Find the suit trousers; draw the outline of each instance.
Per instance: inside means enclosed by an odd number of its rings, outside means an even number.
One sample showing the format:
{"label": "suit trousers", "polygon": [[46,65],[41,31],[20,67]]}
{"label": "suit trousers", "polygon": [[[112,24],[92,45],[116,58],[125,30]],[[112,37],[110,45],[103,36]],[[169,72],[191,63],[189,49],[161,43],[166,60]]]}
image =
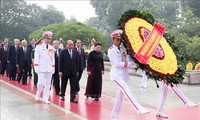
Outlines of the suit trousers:
{"label": "suit trousers", "polygon": [[32,66],[30,64],[28,67],[28,76],[31,77],[32,77]]}
{"label": "suit trousers", "polygon": [[52,73],[50,72],[40,72],[38,73],[38,77],[37,90],[36,95],[38,98],[43,90],[44,90],[43,95],[43,99],[44,101],[48,101],[50,94],[50,89],[51,83]]}
{"label": "suit trousers", "polygon": [[136,99],[131,92],[131,91],[127,83],[127,81],[123,80],[114,80],[114,81],[119,89],[117,92],[116,96],[116,100],[112,111],[112,117],[117,117],[117,116],[119,112],[123,101],[123,97],[126,96],[126,97],[130,102],[132,106],[136,111],[140,109],[141,107],[141,106],[137,101]]}
{"label": "suit trousers", "polygon": [[27,64],[28,64],[26,60],[24,64],[25,65],[19,66],[19,71],[18,78],[17,79],[19,83],[21,80],[22,77],[22,83],[25,84],[27,83],[27,76],[28,68]]}
{"label": "suit trousers", "polygon": [[38,80],[38,76],[36,72],[34,71],[33,70],[34,75],[33,73],[34,77],[34,85],[37,86]]}
{"label": "suit trousers", "polygon": [[77,78],[77,85],[76,90],[77,88],[76,92],[78,93],[80,90],[80,86],[79,82],[82,76],[83,70],[81,70],[80,69],[79,74]]}
{"label": "suit trousers", "polygon": [[54,73],[52,77],[53,83],[55,86],[55,90],[57,94],[60,93],[60,80],[59,73],[57,72],[55,73]]}
{"label": "suit trousers", "polygon": [[62,76],[61,81],[62,79],[61,84],[61,96],[65,96],[66,89],[68,81],[69,78],[70,81],[70,98],[71,100],[75,99],[75,97],[77,89],[76,90],[77,84],[77,76],[75,76],[72,74],[68,75],[70,76],[64,75]]}
{"label": "suit trousers", "polygon": [[16,74],[17,68],[16,67],[16,63],[9,63],[9,78],[13,80],[17,79],[16,78]]}
{"label": "suit trousers", "polygon": [[2,62],[1,64],[2,70],[1,68],[1,73],[0,74],[4,75],[6,70],[6,76],[8,76],[8,63],[6,62]]}
{"label": "suit trousers", "polygon": [[172,89],[173,92],[177,95],[180,100],[181,98],[181,100],[185,105],[188,101],[189,103],[190,101],[183,93],[179,88],[175,85],[172,86],[167,84],[164,82],[162,82],[161,93],[160,98],[158,103],[157,112],[162,112],[163,107],[167,97],[168,91],[168,87]]}

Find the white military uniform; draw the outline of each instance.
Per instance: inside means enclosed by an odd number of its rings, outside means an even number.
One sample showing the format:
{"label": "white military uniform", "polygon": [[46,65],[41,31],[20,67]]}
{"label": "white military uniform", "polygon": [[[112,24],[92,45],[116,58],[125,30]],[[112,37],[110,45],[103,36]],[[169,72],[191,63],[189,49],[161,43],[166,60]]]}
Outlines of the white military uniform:
{"label": "white military uniform", "polygon": [[147,88],[148,83],[148,79],[146,75],[146,73],[143,69],[141,72],[142,76],[142,81],[140,87],[145,88]]}
{"label": "white military uniform", "polygon": [[52,74],[54,74],[55,70],[55,66],[54,51],[53,47],[50,45],[48,45],[48,50],[46,47],[47,47],[47,43],[46,45],[44,42],[41,44],[36,46],[34,56],[34,63],[35,71],[38,75],[38,80],[37,87],[36,98],[38,98],[43,90],[44,87],[43,97],[43,101],[46,102],[48,101],[50,93],[50,89]]}
{"label": "white military uniform", "polygon": [[130,102],[133,108],[137,111],[138,111],[142,108],[144,110],[132,94],[130,89],[127,83],[127,80],[129,80],[129,75],[128,68],[136,66],[133,62],[130,61],[130,56],[126,55],[126,58],[127,62],[123,62],[122,59],[122,50],[119,50],[117,46],[113,45],[108,51],[108,55],[111,65],[112,65],[110,73],[110,77],[112,81],[114,81],[119,88],[119,90],[117,92],[115,104],[112,111],[112,118],[117,118],[117,116],[120,110],[121,105],[123,101],[123,96],[125,95]]}
{"label": "white military uniform", "polygon": [[189,107],[193,107],[197,106],[197,105],[191,102],[183,93],[177,86],[173,84],[173,85],[172,87],[169,83],[168,85],[167,83],[164,79],[162,82],[161,93],[157,109],[157,111],[156,115],[163,117],[167,117],[167,115],[163,114],[162,111],[163,107],[167,97],[168,91],[168,87],[171,88],[171,89],[178,97],[185,105]]}

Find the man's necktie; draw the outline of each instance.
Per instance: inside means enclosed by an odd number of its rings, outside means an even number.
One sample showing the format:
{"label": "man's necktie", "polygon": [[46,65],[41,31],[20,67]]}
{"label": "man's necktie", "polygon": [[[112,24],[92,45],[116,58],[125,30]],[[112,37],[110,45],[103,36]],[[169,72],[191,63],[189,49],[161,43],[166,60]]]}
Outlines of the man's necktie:
{"label": "man's necktie", "polygon": [[78,54],[81,55],[81,49],[78,48]]}
{"label": "man's necktie", "polygon": [[48,43],[46,46],[46,49],[48,49]]}
{"label": "man's necktie", "polygon": [[70,49],[70,56],[72,60],[72,51]]}
{"label": "man's necktie", "polygon": [[56,53],[58,58],[59,56],[59,52],[57,48]]}
{"label": "man's necktie", "polygon": [[118,45],[118,50],[120,50],[120,47]]}
{"label": "man's necktie", "polygon": [[26,52],[27,52],[25,47],[24,49],[25,59],[26,61]]}

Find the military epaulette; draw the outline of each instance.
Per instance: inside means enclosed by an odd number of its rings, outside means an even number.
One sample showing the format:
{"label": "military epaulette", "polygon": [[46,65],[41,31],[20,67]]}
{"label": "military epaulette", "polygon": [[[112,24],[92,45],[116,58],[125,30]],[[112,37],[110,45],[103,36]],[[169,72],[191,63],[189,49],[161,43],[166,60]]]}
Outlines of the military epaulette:
{"label": "military epaulette", "polygon": [[38,44],[37,45],[37,46],[41,46],[43,44],[40,43]]}
{"label": "military epaulette", "polygon": [[111,49],[115,47],[112,46],[108,49]]}

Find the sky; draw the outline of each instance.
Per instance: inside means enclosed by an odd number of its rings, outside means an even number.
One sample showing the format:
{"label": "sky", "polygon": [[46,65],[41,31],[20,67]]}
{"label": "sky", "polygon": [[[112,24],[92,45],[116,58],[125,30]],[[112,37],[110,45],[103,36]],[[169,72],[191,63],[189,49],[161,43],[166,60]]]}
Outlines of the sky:
{"label": "sky", "polygon": [[92,6],[91,4],[90,6],[90,1],[88,0],[79,0],[81,1],[77,0],[25,0],[29,5],[29,3],[31,4],[35,3],[42,7],[43,8],[47,8],[48,5],[52,5],[58,9],[56,10],[62,11],[64,14],[66,18],[67,19],[68,19],[72,16],[76,16],[74,17],[78,20],[76,21],[84,22],[85,20],[91,18],[89,17],[93,17],[97,16],[95,14],[95,10]]}

